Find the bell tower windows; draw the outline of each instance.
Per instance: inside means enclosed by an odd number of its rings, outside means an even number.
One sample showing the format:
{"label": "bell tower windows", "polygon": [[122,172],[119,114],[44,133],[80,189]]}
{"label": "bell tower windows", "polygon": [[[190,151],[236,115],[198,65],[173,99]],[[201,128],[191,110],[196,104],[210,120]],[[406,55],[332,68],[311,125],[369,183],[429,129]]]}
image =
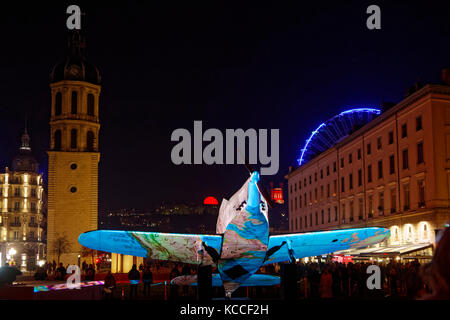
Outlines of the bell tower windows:
{"label": "bell tower windows", "polygon": [[78,104],[78,95],[76,91],[72,91],[71,100],[71,114],[77,114]]}
{"label": "bell tower windows", "polygon": [[77,129],[71,129],[70,140],[70,146],[72,149],[76,149],[77,147]]}
{"label": "bell tower windows", "polygon": [[55,96],[55,116],[61,115],[62,111],[62,96],[61,92],[57,92]]}
{"label": "bell tower windows", "polygon": [[93,116],[95,115],[94,112],[95,108],[94,107],[95,103],[95,99],[93,94],[91,93],[89,93],[87,97],[87,113],[89,116]]}

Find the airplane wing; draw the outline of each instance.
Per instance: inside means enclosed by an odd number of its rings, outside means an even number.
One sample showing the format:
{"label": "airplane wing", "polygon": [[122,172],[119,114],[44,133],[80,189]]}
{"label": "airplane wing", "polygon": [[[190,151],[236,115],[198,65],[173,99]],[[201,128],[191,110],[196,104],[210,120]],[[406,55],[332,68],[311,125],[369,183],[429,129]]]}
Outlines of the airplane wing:
{"label": "airplane wing", "polygon": [[295,259],[331,253],[336,251],[354,248],[361,248],[381,242],[390,237],[390,229],[375,227],[359,228],[338,230],[306,233],[279,235],[269,236],[269,244],[265,262],[264,264],[268,264],[287,261],[291,260],[289,250]]}
{"label": "airplane wing", "polygon": [[[254,274],[244,282],[240,286],[271,286],[280,284],[280,277],[276,276],[264,274]],[[197,286],[197,275],[184,275],[173,279],[170,284],[182,285]],[[212,287],[219,287],[223,286],[222,280],[219,274],[212,274]]]}
{"label": "airplane wing", "polygon": [[206,235],[184,234],[149,232],[121,231],[107,230],[96,230],[83,233],[80,235],[78,240],[81,245],[93,249],[102,251],[128,255],[144,257],[152,259],[163,260],[193,264],[199,264],[208,265],[213,264],[220,255],[222,240],[222,236],[218,235]]}

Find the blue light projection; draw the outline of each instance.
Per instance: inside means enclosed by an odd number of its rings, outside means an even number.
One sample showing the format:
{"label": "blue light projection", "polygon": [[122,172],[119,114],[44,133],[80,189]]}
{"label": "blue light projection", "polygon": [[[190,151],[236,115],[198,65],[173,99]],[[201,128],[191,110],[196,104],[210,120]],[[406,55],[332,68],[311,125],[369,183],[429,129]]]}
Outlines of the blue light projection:
{"label": "blue light projection", "polygon": [[299,166],[304,164],[319,154],[330,148],[343,138],[349,135],[353,131],[355,127],[364,125],[374,119],[377,115],[381,114],[381,110],[373,108],[354,108],[342,112],[321,124],[311,133],[304,146],[301,150],[301,154],[299,159],[297,159]]}

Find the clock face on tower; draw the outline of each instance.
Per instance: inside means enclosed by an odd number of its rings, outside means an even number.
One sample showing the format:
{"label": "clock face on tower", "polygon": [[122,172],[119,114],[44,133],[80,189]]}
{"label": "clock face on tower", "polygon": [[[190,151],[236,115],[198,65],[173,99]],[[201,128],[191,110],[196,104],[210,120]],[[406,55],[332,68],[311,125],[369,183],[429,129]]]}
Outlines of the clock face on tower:
{"label": "clock face on tower", "polygon": [[71,76],[75,76],[76,77],[80,75],[81,73],[81,71],[79,67],[75,65],[71,65],[69,68],[69,73]]}

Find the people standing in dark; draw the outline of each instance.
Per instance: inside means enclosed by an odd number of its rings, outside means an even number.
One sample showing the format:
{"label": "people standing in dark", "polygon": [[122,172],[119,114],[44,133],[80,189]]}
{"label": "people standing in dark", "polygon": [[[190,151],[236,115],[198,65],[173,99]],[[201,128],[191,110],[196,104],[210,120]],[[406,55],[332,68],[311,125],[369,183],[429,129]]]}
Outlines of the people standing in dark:
{"label": "people standing in dark", "polygon": [[391,265],[389,271],[389,276],[390,292],[390,296],[394,297],[397,296],[397,287],[398,277],[398,273],[394,265]]}
{"label": "people standing in dark", "polygon": [[12,285],[18,275],[22,275],[21,271],[14,267],[8,266],[10,265],[6,262],[4,266],[0,268],[0,286],[8,285]]}
{"label": "people standing in dark", "polygon": [[104,280],[104,290],[103,290],[105,297],[105,299],[113,299],[114,297],[114,293],[116,286],[116,282],[115,278],[112,274],[109,270]]}
{"label": "people standing in dark", "polygon": [[55,280],[65,280],[66,273],[66,269],[63,265],[63,263],[60,263],[58,268],[55,271]]}
{"label": "people standing in dark", "polygon": [[57,264],[56,264],[55,260],[53,260],[52,265],[52,273],[55,273],[56,272],[56,268]]}
{"label": "people standing in dark", "polygon": [[437,235],[441,239],[437,241],[435,253],[432,260],[428,265],[424,266],[424,280],[431,290],[431,294],[423,297],[425,299],[447,300],[450,299],[450,228],[447,227]]}
{"label": "people standing in dark", "polygon": [[[176,264],[175,264],[169,275],[170,280],[172,280],[177,277],[180,276],[180,273],[178,269],[178,265]],[[172,299],[174,299],[178,297],[178,285],[171,285],[170,294]]]}
{"label": "people standing in dark", "polygon": [[145,266],[142,276],[142,280],[144,285],[144,295],[149,296],[150,296],[151,285],[153,282],[153,274],[152,274],[150,266],[146,265],[148,266]]}
{"label": "people standing in dark", "polygon": [[317,265],[315,264],[311,264],[310,269],[308,273],[308,280],[310,284],[310,297],[313,298],[318,298],[319,296],[320,275],[317,269]]}
{"label": "people standing in dark", "polygon": [[88,263],[87,265],[86,261],[83,261],[82,266],[82,273],[85,274],[86,274],[87,269],[88,267]]}
{"label": "people standing in dark", "polygon": [[43,267],[38,267],[36,271],[34,276],[35,280],[48,280],[47,272],[45,266]]}
{"label": "people standing in dark", "polygon": [[334,263],[331,271],[332,277],[332,289],[333,297],[338,297],[340,296],[342,291],[341,286],[341,282],[342,276],[340,268],[336,263]]}
{"label": "people standing in dark", "polygon": [[130,294],[129,296],[131,300],[133,298],[133,294],[134,292],[134,297],[137,298],[137,293],[138,285],[140,281],[140,274],[137,268],[136,264],[133,264],[132,268],[129,272],[128,274],[128,278],[130,282]]}
{"label": "people standing in dark", "polygon": [[332,284],[333,282],[331,273],[329,272],[329,268],[330,267],[326,266],[321,276],[320,281],[320,294],[321,298],[331,298],[333,297],[332,290]]}
{"label": "people standing in dark", "polygon": [[96,272],[94,267],[93,264],[90,264],[88,268],[86,270],[86,275],[85,280],[90,281],[94,281],[95,279],[95,274]]}

